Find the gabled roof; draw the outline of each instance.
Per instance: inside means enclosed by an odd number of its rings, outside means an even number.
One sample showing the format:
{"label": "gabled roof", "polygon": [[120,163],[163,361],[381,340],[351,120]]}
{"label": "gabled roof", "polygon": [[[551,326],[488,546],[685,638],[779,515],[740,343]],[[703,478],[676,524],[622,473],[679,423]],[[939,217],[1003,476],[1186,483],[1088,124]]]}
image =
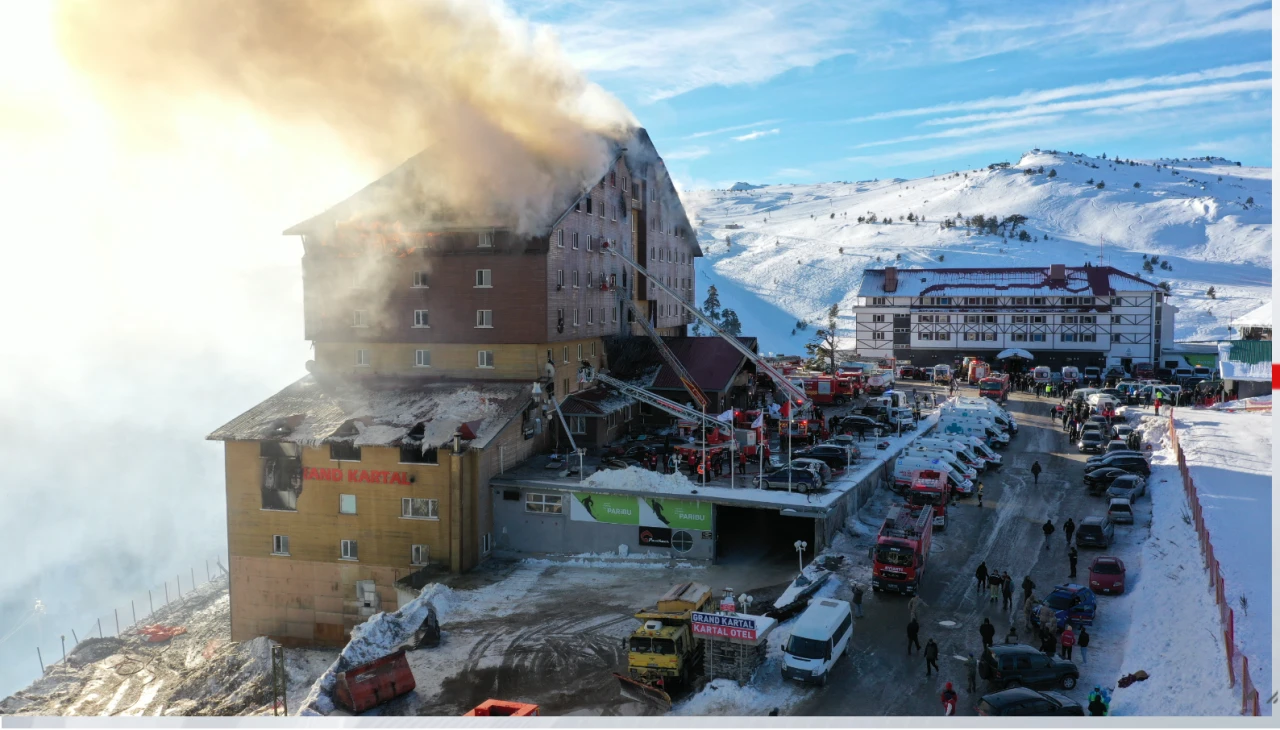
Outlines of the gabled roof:
{"label": "gabled roof", "polygon": [[[702,337],[664,338],[666,344],[701,389],[708,392],[726,391],[747,359],[730,344],[717,336]],[[664,364],[650,388],[654,390],[675,390],[684,391],[684,386],[671,368]],[[752,352],[758,352],[757,340],[753,337],[738,337]]]}
{"label": "gabled roof", "polygon": [[284,441],[312,447],[335,441],[346,441],[358,446],[396,446],[415,443],[431,449],[447,442],[459,431],[477,448],[482,448],[530,402],[532,385],[519,382],[497,381],[474,383],[440,382],[428,383],[385,380],[375,378],[345,379],[307,375],[210,434],[208,440],[235,441]]}
{"label": "gabled roof", "polygon": [[886,269],[869,269],[865,271],[858,293],[859,297],[896,296],[973,296],[1000,293],[1016,295],[1060,295],[1081,294],[1107,298],[1119,291],[1156,290],[1156,285],[1110,266],[1065,267],[1065,279],[1053,281],[1050,267],[921,269],[897,269],[897,288],[892,292],[884,291]]}
{"label": "gabled roof", "polygon": [[564,400],[560,405],[561,412],[567,415],[603,416],[613,413],[637,402],[633,399],[613,392],[603,387],[597,387],[575,393]]}

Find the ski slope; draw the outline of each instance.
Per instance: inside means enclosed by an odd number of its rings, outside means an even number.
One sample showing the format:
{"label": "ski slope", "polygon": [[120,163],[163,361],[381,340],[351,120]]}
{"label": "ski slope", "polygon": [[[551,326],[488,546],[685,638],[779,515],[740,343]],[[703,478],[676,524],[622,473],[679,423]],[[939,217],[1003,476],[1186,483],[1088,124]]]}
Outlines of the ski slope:
{"label": "ski slope", "polygon": [[[1224,159],[1125,161],[1034,150],[1004,169],[960,170],[920,179],[767,186],[734,190],[701,190],[685,193],[684,201],[706,257],[697,262],[700,304],[709,285],[716,285],[723,306],[737,310],[747,333],[760,337],[762,351],[800,353],[832,302],[841,304],[840,330],[852,333],[851,307],[864,269],[896,264],[900,267],[979,267],[1073,265],[1099,261],[1172,287],[1178,340],[1225,339],[1229,321],[1254,309],[1271,296],[1271,168],[1241,167]],[[1023,214],[1032,242],[981,234],[958,223],[954,229],[939,229],[944,218]],[[1143,271],[1143,255],[1156,255],[1172,268]],[[894,218],[892,224],[856,222],[870,213]],[[807,320],[810,328],[791,334],[798,320]],[[925,218],[918,224],[905,220],[908,213]],[[1206,296],[1209,286],[1216,287],[1216,300]]]}

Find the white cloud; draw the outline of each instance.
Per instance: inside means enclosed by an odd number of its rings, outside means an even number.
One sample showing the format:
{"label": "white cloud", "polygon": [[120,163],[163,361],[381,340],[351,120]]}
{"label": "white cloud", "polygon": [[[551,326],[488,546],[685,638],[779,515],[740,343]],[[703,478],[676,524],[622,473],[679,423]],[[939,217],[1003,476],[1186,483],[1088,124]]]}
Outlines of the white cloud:
{"label": "white cloud", "polygon": [[778,119],[770,119],[746,124],[735,125],[716,129],[698,132],[685,136],[684,139],[693,139],[716,135],[732,131],[739,131],[745,129],[755,128],[777,123],[784,120]]}
{"label": "white cloud", "polygon": [[669,161],[674,160],[693,160],[701,158],[711,153],[710,148],[705,146],[695,146],[674,150],[663,155],[664,159]]}
{"label": "white cloud", "polygon": [[1003,120],[963,127],[957,127],[933,133],[909,135],[900,137],[863,143],[853,146],[854,149],[891,145],[930,139],[964,137],[984,132],[1022,126],[1043,125],[1061,120],[1062,115],[1042,115]]}
{"label": "white cloud", "polygon": [[742,135],[732,137],[733,140],[739,142],[754,140],[766,136],[778,134],[780,131],[779,127],[767,130],[758,130]]}

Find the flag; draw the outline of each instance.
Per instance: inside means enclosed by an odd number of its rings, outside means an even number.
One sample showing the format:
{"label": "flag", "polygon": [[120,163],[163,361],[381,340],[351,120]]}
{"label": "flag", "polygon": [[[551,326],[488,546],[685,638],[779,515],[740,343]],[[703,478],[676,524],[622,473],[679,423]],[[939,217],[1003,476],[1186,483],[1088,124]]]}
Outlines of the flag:
{"label": "flag", "polygon": [[733,423],[733,409],[730,409],[716,416],[716,420],[726,423]]}
{"label": "flag", "polygon": [[752,423],[750,427],[754,429],[763,427],[764,423],[764,416],[762,411]]}
{"label": "flag", "polygon": [[782,418],[790,418],[791,412],[791,403],[789,399],[782,404],[780,412]]}

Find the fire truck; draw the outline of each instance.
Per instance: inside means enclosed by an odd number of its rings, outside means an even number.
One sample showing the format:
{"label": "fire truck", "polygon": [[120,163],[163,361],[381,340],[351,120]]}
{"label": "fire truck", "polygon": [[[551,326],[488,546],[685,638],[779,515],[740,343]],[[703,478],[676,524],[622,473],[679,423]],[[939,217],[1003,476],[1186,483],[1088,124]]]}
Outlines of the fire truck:
{"label": "fire truck", "polygon": [[1010,389],[1010,378],[1008,374],[1003,373],[989,376],[980,380],[979,385],[979,395],[1000,403],[1006,402]]}
{"label": "fire truck", "polygon": [[904,504],[891,506],[871,551],[873,569],[872,586],[874,592],[891,591],[912,595],[917,593],[926,567],[931,543],[934,520],[933,507],[925,506],[913,513],[911,506]]}
{"label": "fire truck", "polygon": [[978,383],[990,374],[990,366],[985,362],[975,358],[968,363],[967,372],[967,382],[972,383]]}
{"label": "fire truck", "polygon": [[936,470],[923,470],[918,472],[911,485],[907,496],[913,515],[928,507],[933,508],[933,526],[941,530],[947,527],[947,506],[950,499],[950,488],[946,474]]}
{"label": "fire truck", "polygon": [[820,405],[831,405],[842,406],[852,401],[855,396],[854,380],[847,378],[840,378],[823,375],[814,377],[806,377],[799,379],[799,383],[803,388],[806,395],[813,403]]}

